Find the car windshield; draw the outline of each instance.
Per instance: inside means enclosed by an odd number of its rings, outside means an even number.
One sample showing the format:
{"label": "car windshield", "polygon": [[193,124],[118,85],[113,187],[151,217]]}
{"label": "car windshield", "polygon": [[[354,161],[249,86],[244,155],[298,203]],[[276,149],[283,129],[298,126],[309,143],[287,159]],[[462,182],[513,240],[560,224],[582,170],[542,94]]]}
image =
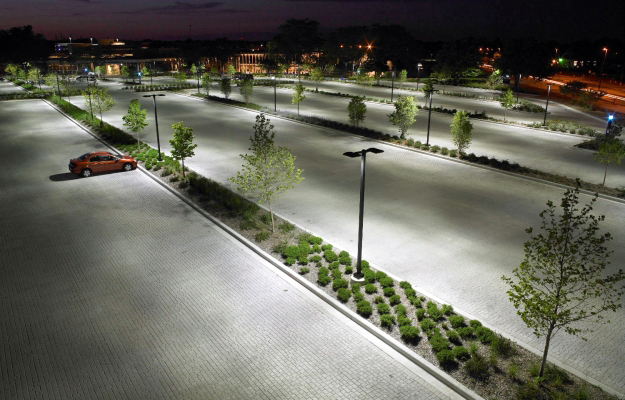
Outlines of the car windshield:
{"label": "car windshield", "polygon": [[79,157],[78,156],[78,160],[82,160],[80,161],[87,159],[90,155],[91,154],[88,153],[84,154]]}

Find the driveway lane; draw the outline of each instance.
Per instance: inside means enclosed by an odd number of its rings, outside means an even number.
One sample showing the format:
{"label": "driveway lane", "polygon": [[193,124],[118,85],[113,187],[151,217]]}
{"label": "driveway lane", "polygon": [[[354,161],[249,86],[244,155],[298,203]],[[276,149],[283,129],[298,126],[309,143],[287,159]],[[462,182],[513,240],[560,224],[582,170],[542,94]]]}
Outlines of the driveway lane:
{"label": "driveway lane", "polygon": [[[0,198],[0,267],[3,273],[0,282],[0,397],[4,399],[50,399],[115,398],[142,399],[174,398],[265,399],[310,398],[448,398],[414,366],[385,352],[385,348],[313,296],[276,271],[185,204],[138,171],[100,175],[80,180],[67,173],[67,159],[89,150],[106,148],[42,101],[4,101],[0,103],[0,156],[5,162]],[[377,377],[366,385],[360,384],[362,375]]]}

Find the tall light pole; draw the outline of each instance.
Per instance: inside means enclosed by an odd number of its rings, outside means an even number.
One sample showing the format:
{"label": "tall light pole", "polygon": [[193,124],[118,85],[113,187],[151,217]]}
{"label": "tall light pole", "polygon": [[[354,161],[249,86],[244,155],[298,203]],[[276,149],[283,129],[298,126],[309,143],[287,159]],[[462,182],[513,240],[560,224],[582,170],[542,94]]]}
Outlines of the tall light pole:
{"label": "tall light pole", "polygon": [[546,104],[545,110],[544,119],[543,125],[546,125],[547,110],[548,108],[550,92],[550,88],[551,84],[548,84],[548,92]]}
{"label": "tall light pole", "polygon": [[274,83],[274,112],[277,112],[277,95],[276,88],[277,82],[276,84],[277,78],[277,70],[276,73],[273,77]]}
{"label": "tall light pole", "polygon": [[598,87],[598,91],[600,91],[602,80],[602,78],[604,66],[607,56],[608,49],[604,47],[603,49],[604,53],[604,59],[601,67],[600,74],[600,79]]}
{"label": "tall light pole", "polygon": [[428,125],[427,130],[426,145],[429,145],[430,124],[431,118],[432,102],[433,94],[436,90],[433,89],[429,91],[428,90],[430,103],[428,110],[429,111],[428,116]]}
{"label": "tall light pole", "polygon": [[392,88],[391,95],[391,104],[393,101],[394,87],[395,71],[391,71],[392,75],[392,85],[391,90]]}
{"label": "tall light pole", "polygon": [[153,99],[154,104],[155,116],[156,132],[157,136],[158,156],[158,162],[163,161],[162,159],[160,145],[160,139],[158,125],[157,113],[157,109],[155,97],[158,96],[165,96],[165,94],[154,94],[150,95],[143,95],[143,97],[152,97]]}
{"label": "tall light pole", "polygon": [[368,149],[364,149],[358,152],[346,152],[342,154],[351,158],[361,157],[361,166],[360,189],[359,223],[358,242],[358,251],[356,268],[356,273],[352,275],[352,282],[357,283],[361,283],[365,280],[362,271],[361,263],[362,259],[362,246],[363,226],[364,204],[365,178],[366,152],[367,154],[369,152],[375,154],[383,153],[385,151],[375,148],[370,148]]}
{"label": "tall light pole", "polygon": [[422,66],[421,62],[420,64],[419,62],[417,65],[418,78],[417,76],[417,91],[419,90],[419,86],[420,78],[419,79],[420,70]]}

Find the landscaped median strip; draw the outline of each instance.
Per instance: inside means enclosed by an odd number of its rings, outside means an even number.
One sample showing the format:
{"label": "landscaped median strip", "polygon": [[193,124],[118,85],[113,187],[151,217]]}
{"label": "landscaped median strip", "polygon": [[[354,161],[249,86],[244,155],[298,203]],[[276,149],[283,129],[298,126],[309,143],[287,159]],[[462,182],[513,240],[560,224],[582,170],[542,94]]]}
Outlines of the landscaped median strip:
{"label": "landscaped median strip", "polygon": [[[192,172],[188,174],[188,180],[180,180],[180,165],[169,158],[154,175],[146,170],[159,166],[156,150],[146,146],[139,152],[133,138],[123,131],[105,124],[104,129],[85,129],[95,136],[106,136],[111,145],[131,154],[139,153],[137,158],[147,167],[144,172],[258,254],[294,278],[329,304],[448,386],[465,398],[479,398],[475,393],[453,380],[460,381],[484,397],[514,398],[518,391],[538,390],[532,379],[538,357],[485,327],[478,320],[469,320],[455,313],[451,305],[439,304],[418,293],[407,281],[398,282],[381,271],[375,271],[364,262],[365,286],[350,285],[348,281],[353,269],[353,259],[346,251],[336,252],[332,245],[282,219],[277,232],[265,243],[266,235],[258,235],[269,228],[268,213],[260,213],[260,207],[243,198],[216,182]],[[580,379],[572,378],[557,368],[550,366],[541,388],[547,391],[566,389],[579,394],[592,393],[593,398],[610,398],[596,388],[585,388]],[[82,121],[86,112],[55,98],[57,102]],[[271,255],[269,250],[279,258],[284,256],[284,265]],[[251,238],[261,242],[257,245],[251,243]],[[273,246],[267,247],[268,241],[273,241]],[[97,128],[96,121],[88,121]],[[420,334],[425,333],[426,341]]]}

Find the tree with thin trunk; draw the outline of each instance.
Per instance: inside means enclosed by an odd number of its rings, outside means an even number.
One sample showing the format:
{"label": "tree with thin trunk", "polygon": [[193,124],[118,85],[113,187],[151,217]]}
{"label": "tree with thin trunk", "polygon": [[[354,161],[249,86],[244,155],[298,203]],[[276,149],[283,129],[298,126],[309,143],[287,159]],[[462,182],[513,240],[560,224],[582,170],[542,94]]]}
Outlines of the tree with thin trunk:
{"label": "tree with thin trunk", "polygon": [[407,70],[403,69],[405,70],[400,71],[398,75],[399,88],[402,89],[403,84],[407,81]]}
{"label": "tree with thin trunk", "polygon": [[175,75],[175,79],[180,83],[186,83],[187,77],[186,73],[182,70],[179,70]]}
{"label": "tree with thin trunk", "polygon": [[432,79],[428,78],[424,80],[424,84],[422,90],[424,94],[425,99],[428,100],[430,96],[434,91],[433,83]]}
{"label": "tree with thin trunk", "polygon": [[258,198],[259,203],[268,203],[272,226],[272,233],[275,232],[275,224],[272,206],[273,202],[283,193],[303,180],[301,176],[302,170],[295,167],[295,158],[288,148],[274,146],[275,133],[269,120],[261,113],[256,118],[256,122],[254,126],[254,135],[250,138],[251,142],[250,150],[253,154],[240,155],[242,159],[246,161],[242,170],[238,172],[236,177],[228,178],[237,186],[237,190],[243,194],[249,193]]}
{"label": "tree with thin trunk", "polygon": [[250,79],[244,79],[241,83],[240,89],[240,93],[242,97],[243,97],[246,104],[248,104],[250,99],[253,94],[253,81]]}
{"label": "tree with thin trunk", "polygon": [[211,73],[204,73],[202,76],[202,85],[204,88],[206,92],[206,96],[209,96],[210,89],[213,79],[211,75]]}
{"label": "tree with thin trunk", "polygon": [[502,94],[499,99],[499,101],[501,105],[504,109],[504,123],[506,120],[506,111],[509,109],[513,108],[516,103],[512,92],[509,88],[506,92],[502,93]]}
{"label": "tree with thin trunk", "polygon": [[366,112],[367,108],[366,105],[361,97],[353,97],[348,106],[348,114],[350,123],[357,128],[359,124],[365,120]]}
{"label": "tree with thin trunk", "polygon": [[172,157],[181,161],[183,178],[186,179],[185,173],[184,160],[193,156],[194,156],[194,150],[197,146],[197,144],[193,144],[193,140],[195,136],[193,132],[193,128],[185,126],[182,121],[172,125],[173,131],[174,129],[173,139],[168,140],[172,147],[171,152]]}
{"label": "tree with thin trunk", "polygon": [[130,71],[128,67],[129,66],[122,66],[120,73],[122,78],[125,80],[127,80],[130,76]]}
{"label": "tree with thin trunk", "polygon": [[235,74],[236,71],[234,66],[233,65],[229,65],[227,68],[227,74],[231,75],[231,76]]}
{"label": "tree with thin trunk", "polygon": [[324,79],[324,75],[323,71],[321,67],[317,67],[313,68],[310,74],[311,79],[316,82],[316,91],[318,91],[318,84]]}
{"label": "tree with thin trunk", "polygon": [[[603,313],[621,308],[621,297],[625,291],[625,287],[617,285],[625,278],[623,270],[608,276],[603,276],[602,272],[610,264],[608,260],[611,253],[606,246],[607,242],[612,239],[610,233],[599,234],[599,222],[604,221],[605,217],[591,214],[597,193],[584,208],[578,209],[580,184],[578,179],[576,188],[567,190],[561,202],[561,210],[557,212],[556,207],[551,201],[547,201],[548,208],[539,214],[542,219],[541,233],[534,235],[532,227],[526,230],[531,239],[525,243],[525,258],[519,267],[512,271],[517,280],[503,276],[503,280],[511,286],[507,293],[519,316],[538,338],[546,337],[539,377],[543,376],[549,348],[552,339],[562,329],[567,333],[573,335],[582,335],[601,322],[610,322],[603,319]],[[588,321],[586,328],[578,323],[582,321]]]}
{"label": "tree with thin trunk", "polygon": [[115,103],[112,97],[106,88],[100,87],[95,87],[92,93],[92,100],[94,109],[98,111],[100,115],[100,128],[102,127],[103,121],[103,112],[110,110],[114,105]]}
{"label": "tree with thin trunk", "polygon": [[305,90],[304,86],[300,83],[299,83],[294,87],[294,92],[292,96],[292,104],[297,104],[298,108],[298,115],[299,117],[300,102],[301,102],[307,97],[303,95],[303,94]]}
{"label": "tree with thin trunk", "polygon": [[362,85],[363,87],[363,94],[366,99],[366,88],[368,87],[372,87],[375,78],[368,73],[364,71],[359,70],[356,78],[357,84]]}
{"label": "tree with thin trunk", "polygon": [[148,124],[146,121],[147,115],[146,109],[141,109],[140,100],[134,99],[130,102],[127,114],[121,118],[124,120],[124,126],[128,127],[130,131],[136,133],[138,146],[138,150],[140,150],[140,143],[139,132],[143,130]]}
{"label": "tree with thin trunk", "polygon": [[75,82],[69,75],[63,75],[59,82],[60,85],[67,94],[68,101],[71,105],[71,98],[70,100],[71,90],[73,86],[74,86]]}
{"label": "tree with thin trunk", "polygon": [[[492,91],[496,88],[503,84],[503,78],[500,70],[494,70],[492,74],[488,77],[486,83],[489,89]],[[492,96],[494,97],[494,95],[492,92]]]}
{"label": "tree with thin trunk", "polygon": [[462,110],[456,112],[451,126],[452,141],[454,145],[458,148],[458,153],[461,154],[464,150],[468,148],[471,142],[473,125],[472,125],[466,112]]}
{"label": "tree with thin trunk", "polygon": [[193,63],[190,69],[190,72],[192,76],[196,75],[198,70],[195,64]]}
{"label": "tree with thin trunk", "polygon": [[28,80],[34,82],[35,86],[39,81],[41,76],[41,72],[39,68],[35,67],[31,67],[28,71]]}
{"label": "tree with thin trunk", "polygon": [[605,182],[607,174],[608,166],[611,164],[620,164],[623,158],[625,158],[625,146],[622,141],[617,138],[610,137],[606,137],[599,146],[598,152],[594,153],[595,160],[602,164],[606,164],[602,186],[605,186]]}
{"label": "tree with thin trunk", "polygon": [[228,99],[231,93],[232,89],[231,83],[231,79],[227,77],[222,77],[220,81],[220,89],[225,98]]}
{"label": "tree with thin trunk", "polygon": [[92,121],[90,122],[93,123],[93,119],[94,101],[93,97],[95,96],[95,91],[96,93],[97,88],[93,86],[91,86],[82,92],[85,99],[85,105],[89,110]]}
{"label": "tree with thin trunk", "polygon": [[[151,77],[151,74],[149,69],[144,65],[141,69],[141,76],[144,78]],[[150,79],[150,82],[152,82],[152,79]]]}
{"label": "tree with thin trunk", "polygon": [[416,101],[413,96],[399,96],[398,100],[395,103],[395,111],[388,115],[390,123],[399,127],[400,135],[400,139],[405,139],[408,128],[415,122],[418,111]]}

